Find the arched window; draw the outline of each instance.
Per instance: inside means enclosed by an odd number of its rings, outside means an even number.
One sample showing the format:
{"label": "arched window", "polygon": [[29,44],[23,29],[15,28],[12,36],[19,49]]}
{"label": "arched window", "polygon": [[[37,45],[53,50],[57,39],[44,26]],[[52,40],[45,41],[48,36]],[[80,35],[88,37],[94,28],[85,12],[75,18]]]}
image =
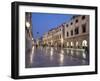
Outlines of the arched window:
{"label": "arched window", "polygon": [[73,22],[71,22],[71,25],[73,25]]}
{"label": "arched window", "polygon": [[67,36],[68,38],[69,34],[67,31]]}
{"label": "arched window", "polygon": [[78,46],[78,40],[76,43],[76,46]]}
{"label": "arched window", "polygon": [[79,34],[79,28],[77,26],[74,31],[75,31],[75,35]]}
{"label": "arched window", "polygon": [[77,18],[75,22],[78,23],[78,19]]}
{"label": "arched window", "polygon": [[87,47],[87,41],[85,40],[82,41],[82,46]]}
{"label": "arched window", "polygon": [[68,27],[68,24],[65,26]]}
{"label": "arched window", "polygon": [[71,37],[73,34],[73,30],[69,31],[71,32]]}
{"label": "arched window", "polygon": [[82,25],[82,33],[85,33],[86,31],[86,23]]}
{"label": "arched window", "polygon": [[67,42],[67,46],[69,46],[69,42]]}
{"label": "arched window", "polygon": [[82,18],[83,21],[85,19],[85,15],[83,15]]}
{"label": "arched window", "polygon": [[71,42],[71,46],[74,46],[73,42]]}

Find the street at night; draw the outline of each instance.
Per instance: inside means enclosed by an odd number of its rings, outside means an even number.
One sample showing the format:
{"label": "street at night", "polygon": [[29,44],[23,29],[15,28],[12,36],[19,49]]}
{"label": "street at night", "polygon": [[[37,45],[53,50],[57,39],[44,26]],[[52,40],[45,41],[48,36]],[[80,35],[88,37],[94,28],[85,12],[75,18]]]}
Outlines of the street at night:
{"label": "street at night", "polygon": [[41,67],[51,67],[66,66],[72,66],[89,65],[89,61],[88,57],[89,59],[89,54],[82,49],[77,49],[69,48],[71,49],[65,48],[50,47],[43,47],[41,46],[37,47],[33,46],[31,51],[28,51],[28,53],[26,53],[26,68],[30,68]]}
{"label": "street at night", "polygon": [[[26,40],[25,55],[25,67],[28,68],[32,68],[49,67],[53,67],[70,66],[76,66],[89,65],[89,29],[89,17],[88,15],[68,14],[63,14],[39,13],[32,13],[27,12],[26,15],[26,27],[25,32]],[[56,19],[57,17],[58,19],[58,20]]]}

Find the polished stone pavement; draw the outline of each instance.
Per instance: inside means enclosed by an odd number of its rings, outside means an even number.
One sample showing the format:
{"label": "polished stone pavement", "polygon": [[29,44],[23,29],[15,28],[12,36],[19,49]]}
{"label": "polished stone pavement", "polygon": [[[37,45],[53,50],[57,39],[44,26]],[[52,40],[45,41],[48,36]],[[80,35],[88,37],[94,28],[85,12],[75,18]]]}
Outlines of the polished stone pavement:
{"label": "polished stone pavement", "polygon": [[51,67],[66,66],[76,66],[85,65],[89,65],[89,54],[82,49],[76,49],[70,48],[72,49],[64,48],[48,47],[41,47],[43,46],[39,47],[35,47],[33,46],[31,51],[26,52],[25,61],[25,67],[28,68],[44,67]]}

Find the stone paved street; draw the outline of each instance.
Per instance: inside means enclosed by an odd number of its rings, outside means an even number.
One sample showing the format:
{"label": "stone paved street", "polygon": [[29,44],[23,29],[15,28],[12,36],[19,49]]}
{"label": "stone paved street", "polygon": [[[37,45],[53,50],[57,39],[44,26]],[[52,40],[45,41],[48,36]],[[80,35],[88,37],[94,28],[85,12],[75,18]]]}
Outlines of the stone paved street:
{"label": "stone paved street", "polygon": [[52,67],[65,66],[69,66],[84,65],[89,65],[89,54],[82,49],[77,49],[77,50],[72,48],[70,49],[66,48],[60,49],[62,48],[50,47],[41,47],[43,46],[39,47],[35,47],[33,46],[31,51],[28,51],[26,54],[26,60],[25,58],[26,64],[26,68],[30,68],[41,67]]}

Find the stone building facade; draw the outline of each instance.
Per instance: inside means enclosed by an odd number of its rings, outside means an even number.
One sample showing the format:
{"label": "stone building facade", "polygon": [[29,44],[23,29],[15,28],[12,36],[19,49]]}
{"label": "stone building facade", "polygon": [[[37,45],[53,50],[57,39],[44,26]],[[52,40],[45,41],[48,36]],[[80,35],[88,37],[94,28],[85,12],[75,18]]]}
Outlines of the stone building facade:
{"label": "stone building facade", "polygon": [[62,26],[64,25],[60,26],[56,28],[49,30],[49,32],[45,33],[43,37],[43,40],[44,44],[48,45],[49,46],[60,46],[61,48],[61,43],[63,43],[63,36],[64,38],[63,34],[64,36],[63,32],[64,30],[63,29],[64,27]]}
{"label": "stone building facade", "polygon": [[74,16],[71,20],[70,22],[66,23],[65,30],[64,41],[64,45],[67,47],[79,48],[88,47],[89,45],[89,16],[88,15],[85,15],[81,16]]}
{"label": "stone building facade", "polygon": [[87,15],[76,15],[78,16],[73,16],[69,22],[64,23],[60,26],[56,28],[50,30],[46,33],[43,35],[43,43],[49,46],[53,45],[54,46],[64,47],[71,48],[80,48],[89,47],[89,16]]}
{"label": "stone building facade", "polygon": [[32,29],[32,21],[31,17],[32,19],[32,14],[28,12],[26,12],[25,15],[25,40],[26,44],[25,42],[26,47],[26,51],[33,49],[32,48],[32,46],[34,42],[33,42]]}

